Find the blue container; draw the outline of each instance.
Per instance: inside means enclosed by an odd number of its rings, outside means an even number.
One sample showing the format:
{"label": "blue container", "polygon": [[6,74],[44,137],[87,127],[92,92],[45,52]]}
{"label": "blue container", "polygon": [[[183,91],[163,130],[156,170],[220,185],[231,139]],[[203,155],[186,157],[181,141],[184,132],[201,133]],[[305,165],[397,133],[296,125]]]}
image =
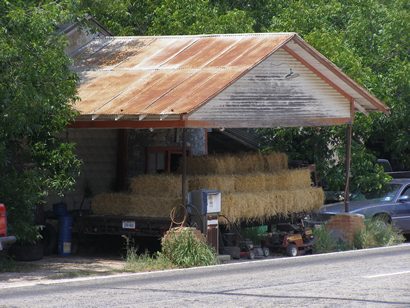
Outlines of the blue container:
{"label": "blue container", "polygon": [[72,229],[73,220],[72,216],[67,215],[65,216],[60,216],[59,221],[59,229],[58,250],[58,254],[61,256],[67,256],[71,254],[72,231]]}
{"label": "blue container", "polygon": [[59,217],[63,216],[67,216],[68,212],[67,211],[67,207],[66,203],[62,202],[58,203],[53,204],[53,211],[55,215]]}

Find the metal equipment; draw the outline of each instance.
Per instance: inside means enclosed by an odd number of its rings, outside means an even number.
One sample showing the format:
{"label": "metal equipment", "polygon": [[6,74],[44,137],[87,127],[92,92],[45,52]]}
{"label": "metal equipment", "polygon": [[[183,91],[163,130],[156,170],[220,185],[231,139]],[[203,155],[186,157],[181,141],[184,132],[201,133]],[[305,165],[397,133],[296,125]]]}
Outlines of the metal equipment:
{"label": "metal equipment", "polygon": [[262,247],[266,247],[273,251],[278,251],[285,252],[289,256],[294,256],[306,254],[312,252],[313,242],[313,234],[311,229],[306,227],[302,224],[281,223],[276,225],[276,230],[267,234],[263,240],[261,241]]}
{"label": "metal equipment", "polygon": [[219,231],[218,216],[221,210],[221,192],[216,190],[210,190],[202,189],[189,192],[188,197],[188,210],[190,217],[191,225],[196,226],[206,236],[208,244],[215,248],[215,252],[219,252]]}

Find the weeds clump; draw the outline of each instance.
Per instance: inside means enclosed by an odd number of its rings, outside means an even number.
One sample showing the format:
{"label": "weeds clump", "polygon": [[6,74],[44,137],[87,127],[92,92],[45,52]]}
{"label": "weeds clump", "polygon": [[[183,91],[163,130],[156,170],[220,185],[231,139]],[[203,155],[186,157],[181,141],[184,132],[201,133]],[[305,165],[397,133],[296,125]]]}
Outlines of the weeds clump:
{"label": "weeds clump", "polygon": [[168,231],[166,235],[162,239],[161,243],[162,247],[162,251],[160,254],[167,259],[173,264],[179,267],[184,267],[202,266],[213,265],[217,263],[216,253],[206,242],[202,234],[197,230],[193,228],[175,228]]}
{"label": "weeds clump", "polygon": [[167,259],[163,257],[159,252],[151,256],[147,251],[143,254],[139,255],[136,253],[135,249],[127,249],[126,259],[126,263],[124,269],[125,271],[136,272],[152,271],[170,269],[177,267]]}
{"label": "weeds clump", "polygon": [[390,224],[378,219],[365,219],[365,226],[362,231],[355,234],[354,239],[354,247],[358,249],[386,246],[390,246],[398,244],[403,243],[405,240],[404,236]]}
{"label": "weeds clump", "polygon": [[340,251],[355,249],[363,249],[368,248],[389,246],[399,244],[405,241],[404,236],[390,224],[377,219],[366,219],[364,222],[364,228],[354,235],[353,243],[351,244],[336,238],[326,229],[324,225],[318,227],[313,230],[314,238],[315,240],[313,248],[313,253],[322,253]]}
{"label": "weeds clump", "polygon": [[184,268],[198,266],[212,265],[217,263],[216,255],[213,249],[208,246],[202,234],[194,228],[175,228],[168,231],[161,241],[162,251],[151,255],[147,251],[143,254],[137,254],[136,250],[128,239],[126,243],[127,248],[126,255],[126,264],[124,270],[133,272],[150,271],[178,268]]}
{"label": "weeds clump", "polygon": [[351,248],[348,244],[339,239],[335,239],[335,237],[326,229],[324,225],[314,228],[313,230],[314,242],[313,249],[313,253],[323,253],[347,250]]}

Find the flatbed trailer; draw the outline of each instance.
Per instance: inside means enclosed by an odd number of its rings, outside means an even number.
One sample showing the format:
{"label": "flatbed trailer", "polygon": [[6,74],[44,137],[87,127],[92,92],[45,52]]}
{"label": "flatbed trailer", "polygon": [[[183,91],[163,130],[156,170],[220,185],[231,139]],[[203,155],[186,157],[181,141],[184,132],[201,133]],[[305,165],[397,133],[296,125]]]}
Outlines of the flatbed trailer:
{"label": "flatbed trailer", "polygon": [[113,215],[85,215],[75,217],[74,224],[74,231],[80,235],[123,235],[134,238],[139,237],[148,237],[159,238],[163,236],[166,231],[170,228],[171,223],[170,218],[146,217],[121,216]]}

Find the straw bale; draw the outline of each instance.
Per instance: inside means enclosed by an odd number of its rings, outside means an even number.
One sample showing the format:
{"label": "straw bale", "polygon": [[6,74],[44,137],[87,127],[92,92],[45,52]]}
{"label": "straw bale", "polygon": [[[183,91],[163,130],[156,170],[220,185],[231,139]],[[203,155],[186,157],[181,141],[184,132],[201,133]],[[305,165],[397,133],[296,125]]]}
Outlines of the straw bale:
{"label": "straw bale", "polygon": [[307,188],[311,187],[310,171],[307,169],[295,169],[293,170],[283,170],[276,173],[256,173],[245,175],[239,175],[235,176],[235,192],[257,192],[279,190],[287,190]]}
{"label": "straw bale", "polygon": [[263,173],[252,173],[254,174],[244,175],[238,175],[234,177],[235,181],[234,182],[235,189],[233,190],[236,192],[258,192],[265,191],[266,189],[266,185],[267,179],[270,175]]}
{"label": "straw bale", "polygon": [[258,172],[271,172],[286,169],[288,163],[287,156],[282,153],[272,153],[268,154],[252,153],[244,153],[246,154],[234,155],[217,155],[199,156],[187,157],[187,170],[189,174],[196,175],[207,175],[216,174],[220,175],[222,174],[226,175],[233,174],[244,174]]}
{"label": "straw bale", "polygon": [[172,197],[179,197],[182,195],[181,188],[181,176],[171,175],[143,175],[132,178],[130,184],[131,192],[134,194],[145,195],[149,196]]}
{"label": "straw bale", "polygon": [[172,209],[173,208],[182,205],[182,198],[176,198],[149,196],[126,194],[119,193],[113,194],[104,193],[96,196],[93,198],[91,206],[94,214],[101,215],[117,215],[126,216],[147,217],[168,218]]}
{"label": "straw bale", "polygon": [[275,215],[286,215],[292,213],[297,213],[307,211],[311,211],[318,208],[323,205],[324,195],[322,188],[315,188],[311,188],[265,192],[243,193],[230,193],[222,194],[222,215],[226,216],[230,223],[235,223],[241,221],[263,221]]}
{"label": "straw bale", "polygon": [[267,172],[274,172],[280,170],[287,169],[288,167],[288,158],[286,154],[282,153],[269,153],[271,154],[267,154],[263,155],[265,166],[264,170]]}
{"label": "straw bale", "polygon": [[189,191],[201,189],[213,189],[218,190],[224,192],[235,192],[235,178],[232,176],[225,176],[221,175],[219,176],[196,176],[189,179]]}
{"label": "straw bale", "polygon": [[310,171],[307,169],[294,169],[290,170],[283,170],[273,174],[265,175],[265,189],[269,191],[272,190],[289,190],[307,188],[311,187],[312,181],[310,175]]}

